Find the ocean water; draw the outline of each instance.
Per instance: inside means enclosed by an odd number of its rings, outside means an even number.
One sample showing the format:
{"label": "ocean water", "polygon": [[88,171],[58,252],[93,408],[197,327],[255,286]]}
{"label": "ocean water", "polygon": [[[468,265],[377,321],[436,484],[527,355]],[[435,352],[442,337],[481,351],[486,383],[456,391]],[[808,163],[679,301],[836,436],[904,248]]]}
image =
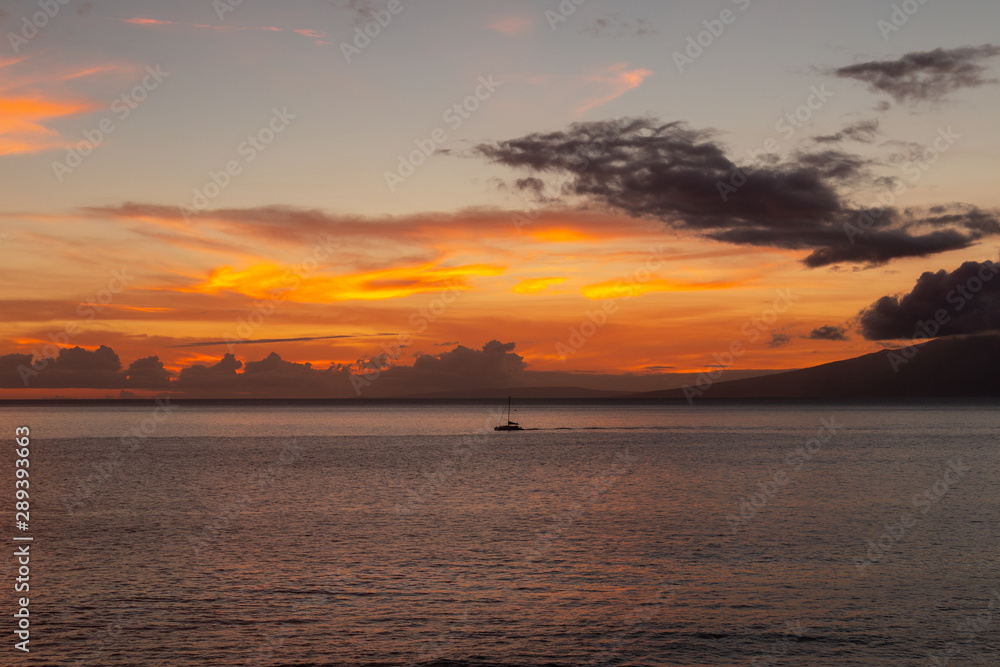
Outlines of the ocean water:
{"label": "ocean water", "polygon": [[[3,407],[0,419],[12,445],[16,425],[31,427],[31,502],[30,657],[15,651],[12,614],[18,596],[5,584],[2,665],[997,665],[1000,657],[1000,472],[998,405],[926,404],[695,405],[529,405],[514,417],[535,431],[494,433],[495,408],[474,404],[310,407]],[[13,507],[14,453],[7,456],[3,487]],[[9,510],[8,551],[17,534]],[[6,572],[12,581],[17,567],[8,555]]]}

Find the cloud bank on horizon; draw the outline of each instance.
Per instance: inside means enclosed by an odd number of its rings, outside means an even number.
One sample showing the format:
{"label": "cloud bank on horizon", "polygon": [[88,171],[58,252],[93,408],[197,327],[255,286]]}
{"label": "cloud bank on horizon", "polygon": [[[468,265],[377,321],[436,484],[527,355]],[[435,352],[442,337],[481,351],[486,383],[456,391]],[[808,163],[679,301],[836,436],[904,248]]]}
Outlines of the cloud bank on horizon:
{"label": "cloud bank on horizon", "polygon": [[216,397],[297,397],[342,398],[403,396],[426,393],[511,386],[519,380],[526,367],[523,357],[513,352],[516,345],[493,340],[476,350],[458,344],[454,349],[433,355],[417,354],[411,365],[401,364],[385,353],[350,365],[334,364],[321,371],[310,364],[286,361],[273,352],[259,361],[242,362],[232,353],[227,353],[215,364],[192,364],[173,376],[156,356],[135,360],[126,370],[114,350],[104,345],[92,351],[80,347],[62,348],[55,357],[35,357],[29,354],[0,355],[0,388],[153,390],[191,398]]}

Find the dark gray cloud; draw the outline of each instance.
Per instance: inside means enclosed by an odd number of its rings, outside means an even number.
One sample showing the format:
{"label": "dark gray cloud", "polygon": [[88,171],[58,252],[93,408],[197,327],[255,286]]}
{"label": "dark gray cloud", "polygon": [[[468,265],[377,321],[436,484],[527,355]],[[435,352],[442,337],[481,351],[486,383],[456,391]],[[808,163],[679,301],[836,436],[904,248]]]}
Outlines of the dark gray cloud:
{"label": "dark gray cloud", "polygon": [[909,53],[896,60],[870,61],[831,70],[832,74],[838,77],[858,80],[866,84],[871,92],[887,94],[899,103],[908,103],[928,101],[941,101],[953,92],[966,88],[973,88],[996,82],[983,62],[1000,54],[1000,47],[988,44],[983,46],[948,49],[939,48],[931,51]]}
{"label": "dark gray cloud", "polygon": [[768,348],[777,349],[786,346],[791,342],[791,338],[789,335],[782,333],[774,332],[769,340],[765,344]]}
{"label": "dark gray cloud", "polygon": [[610,12],[592,21],[581,28],[580,32],[595,38],[604,37],[639,37],[656,34],[658,32],[645,18],[624,18],[620,12]]}
{"label": "dark gray cloud", "polygon": [[372,12],[377,9],[373,0],[334,0],[329,4],[336,10],[343,11],[348,21],[351,26],[361,26],[367,22],[373,21]]}
{"label": "dark gray cloud", "polygon": [[459,345],[452,350],[433,355],[420,354],[411,365],[393,365],[386,353],[357,363],[354,367],[337,365],[324,370],[314,368],[310,365],[286,361],[274,352],[260,361],[248,361],[245,365],[232,354],[226,354],[220,362],[212,366],[196,365],[182,370],[176,387],[193,396],[226,395],[347,398],[396,396],[476,388],[503,387],[518,378],[526,365],[522,357],[513,352],[515,344],[491,341],[478,350]]}
{"label": "dark gray cloud", "polygon": [[241,388],[256,394],[266,393],[284,396],[345,396],[350,386],[349,367],[338,365],[322,370],[316,369],[309,363],[302,364],[283,360],[273,351],[267,358],[256,362],[247,362],[243,373],[239,375]]}
{"label": "dark gray cloud", "polygon": [[130,386],[121,366],[120,359],[112,349],[102,345],[99,349],[91,351],[81,347],[61,348],[55,357],[34,357],[30,355],[11,354],[0,357],[0,386],[9,387],[54,388],[126,388]]}
{"label": "dark gray cloud", "polygon": [[125,374],[130,386],[143,389],[161,389],[169,387],[171,375],[164,367],[158,357],[154,356],[134,361],[129,367]]}
{"label": "dark gray cloud", "polygon": [[825,325],[815,329],[809,334],[808,338],[812,340],[840,341],[844,341],[848,340],[846,328],[838,326],[829,325]]}
{"label": "dark gray cloud", "polygon": [[[626,119],[573,124],[565,131],[532,134],[516,139],[477,146],[474,153],[498,164],[531,171],[534,178],[564,177],[561,190],[638,218],[658,219],[675,228],[694,231],[710,239],[734,244],[812,251],[803,261],[810,268],[839,263],[878,265],[900,257],[920,257],[967,247],[986,236],[1000,234],[1000,223],[993,214],[968,207],[953,207],[947,216],[908,211],[905,216],[895,208],[870,210],[855,207],[841,191],[848,187],[856,191],[866,184],[883,185],[883,181],[870,173],[871,162],[844,151],[799,152],[788,159],[745,169],[734,163],[710,130],[696,130],[681,122],[661,123],[649,118]],[[848,234],[846,226],[856,224],[870,212],[879,224],[865,224],[865,233],[857,238]],[[515,185],[535,192],[538,183],[521,179]]]}
{"label": "dark gray cloud", "polygon": [[237,372],[244,365],[232,354],[226,354],[219,362],[211,366],[198,364],[182,369],[178,381],[178,387],[191,392],[219,391],[232,390],[235,386]]}
{"label": "dark gray cloud", "polygon": [[422,354],[416,357],[412,366],[394,366],[383,372],[368,385],[362,387],[362,396],[381,396],[415,394],[457,390],[512,386],[517,383],[527,365],[523,358],[514,352],[515,343],[504,343],[494,340],[485,344],[482,349],[474,349],[460,345],[452,350],[435,355]]}
{"label": "dark gray cloud", "polygon": [[255,344],[264,344],[284,342],[303,342],[333,339],[355,338],[389,336],[394,336],[399,335],[394,333],[379,333],[377,334],[368,334],[336,335],[313,337],[281,338],[275,339],[241,339],[210,341],[189,343],[178,345],[168,346],[172,348],[184,348]]}
{"label": "dark gray cloud", "polygon": [[416,372],[457,376],[469,376],[489,381],[505,378],[523,371],[526,367],[526,363],[521,356],[514,353],[515,343],[504,343],[494,340],[485,344],[481,350],[472,349],[461,345],[450,351],[437,355],[420,355],[415,361],[413,367]]}
{"label": "dark gray cloud", "polygon": [[859,121],[844,127],[841,131],[831,135],[826,135],[814,137],[814,141],[818,143],[838,143],[846,140],[855,141],[861,143],[873,143],[880,133],[880,122],[876,119],[868,119]]}
{"label": "dark gray cloud", "polygon": [[524,382],[523,373],[527,365],[522,357],[514,352],[515,344],[493,340],[476,350],[458,344],[454,349],[436,354],[418,354],[412,365],[394,364],[386,353],[355,365],[335,364],[325,369],[314,368],[311,364],[286,361],[273,352],[261,360],[243,362],[233,354],[225,354],[216,364],[196,364],[182,369],[175,381],[156,356],[136,360],[124,371],[117,354],[107,345],[92,351],[81,348],[62,348],[55,358],[34,358],[32,354],[10,354],[0,356],[0,388],[79,388],[169,390],[191,398],[245,397],[284,398],[338,398],[402,396],[414,394],[509,387]]}
{"label": "dark gray cloud", "polygon": [[245,365],[232,354],[227,354],[214,366],[196,365],[182,370],[177,385],[186,395],[198,397],[229,396],[327,398],[344,398],[355,395],[350,383],[349,367],[338,365],[322,370],[313,368],[309,363],[302,364],[283,360],[277,353],[272,353],[260,361],[248,361]]}
{"label": "dark gray cloud", "polygon": [[978,333],[1000,330],[1000,266],[990,261],[982,263],[969,261],[950,273],[943,270],[923,273],[910,293],[899,296],[884,296],[859,314],[860,329],[865,338],[871,340],[891,340],[911,338],[924,331],[924,337],[936,337]]}

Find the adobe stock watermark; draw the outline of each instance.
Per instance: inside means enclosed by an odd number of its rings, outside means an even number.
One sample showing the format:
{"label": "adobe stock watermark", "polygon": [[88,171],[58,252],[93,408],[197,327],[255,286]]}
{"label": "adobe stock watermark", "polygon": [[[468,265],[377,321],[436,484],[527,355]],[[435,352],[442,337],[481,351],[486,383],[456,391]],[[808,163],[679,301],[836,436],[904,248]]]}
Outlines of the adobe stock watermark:
{"label": "adobe stock watermark", "polygon": [[567,21],[576,12],[577,8],[585,4],[588,0],[561,0],[557,7],[558,12],[551,10],[545,10],[545,16],[552,32],[556,31],[559,25]]}
{"label": "adobe stock watermark", "polygon": [[[714,370],[700,373],[694,386],[688,385],[683,386],[684,395],[690,405],[694,405],[694,399],[702,397],[722,376],[725,371],[732,367],[736,360],[746,353],[746,347],[742,340],[734,340],[724,353],[713,353],[713,359],[717,362]],[[743,324],[740,331],[741,335],[751,343],[756,343],[763,334],[771,330],[781,314],[787,312],[799,297],[789,289],[775,291],[777,296],[771,306],[763,310],[760,316],[752,318]]]}
{"label": "adobe stock watermark", "polygon": [[99,121],[96,127],[83,131],[84,139],[68,149],[63,162],[53,161],[51,165],[58,182],[62,183],[65,177],[70,174],[83,163],[84,159],[104,143],[107,138],[117,130],[117,122],[124,122],[148,97],[151,92],[159,87],[171,73],[163,71],[157,66],[146,66],[146,74],[140,83],[113,100],[109,106],[109,110],[114,117],[106,116]]}
{"label": "adobe stock watermark", "polygon": [[[826,88],[826,84],[810,86],[810,93],[803,103],[792,112],[783,115],[774,123],[774,130],[780,134],[782,140],[786,142],[792,139],[799,130],[812,120],[816,112],[822,109],[835,94]],[[734,165],[728,182],[721,180],[716,181],[716,186],[723,202],[727,202],[730,196],[738,191],[748,182],[748,175],[745,168]],[[767,138],[760,149],[747,149],[747,154],[752,162],[759,162],[769,155],[775,155],[780,151],[782,143],[773,136]]]}
{"label": "adobe stock watermark", "polygon": [[212,6],[215,11],[220,22],[225,22],[225,15],[234,11],[243,4],[243,0],[212,0]]}
{"label": "adobe stock watermark", "polygon": [[821,419],[816,435],[797,448],[787,452],[784,462],[786,467],[777,470],[766,480],[757,484],[758,492],[741,498],[736,514],[727,515],[726,520],[732,533],[736,534],[741,526],[745,525],[767,506],[771,500],[782,489],[788,485],[807,463],[811,461],[824,445],[828,444],[840,429],[845,427],[841,424],[837,424],[834,417]]}
{"label": "adobe stock watermark", "polygon": [[971,471],[972,467],[964,462],[960,456],[947,461],[942,477],[920,492],[913,495],[911,499],[912,511],[906,510],[901,513],[897,522],[884,524],[885,529],[875,540],[865,539],[868,547],[864,558],[854,557],[856,567],[860,575],[867,575],[869,567],[880,562],[903,538],[907,533],[917,526],[921,518],[926,514],[949,493],[951,489]]}
{"label": "adobe stock watermark", "polygon": [[31,365],[19,364],[18,372],[25,387],[29,386],[32,379],[38,376],[59,353],[61,346],[69,346],[71,338],[83,332],[82,322],[91,322],[112,303],[115,297],[125,291],[135,278],[126,268],[111,271],[112,276],[106,287],[77,306],[76,312],[83,320],[76,322],[67,322],[61,331],[47,334],[50,341],[41,350],[33,349]]}
{"label": "adobe stock watermark", "polygon": [[[683,53],[679,51],[674,51],[672,56],[679,73],[683,74],[685,67],[692,64],[723,35],[727,28],[735,23],[739,14],[728,8],[721,11],[718,18],[703,20],[702,24],[706,29],[693,36],[689,35],[687,39],[687,46]],[[740,11],[746,11],[751,4],[751,0],[730,0],[733,4],[737,5]]]}
{"label": "adobe stock watermark", "polygon": [[190,205],[181,204],[180,209],[185,222],[190,223],[192,217],[198,215],[208,209],[211,203],[220,196],[223,191],[230,186],[234,178],[243,173],[243,168],[255,160],[281,133],[285,131],[297,116],[288,112],[287,107],[281,109],[273,108],[271,118],[256,132],[249,135],[236,148],[236,154],[242,158],[242,162],[235,158],[228,160],[219,171],[209,171],[207,180],[203,186],[194,188]]}
{"label": "adobe stock watermark", "polygon": [[882,19],[877,20],[876,25],[883,37],[884,41],[888,42],[891,35],[899,30],[908,23],[911,17],[915,15],[929,0],[905,0],[900,4],[892,4],[892,11],[888,20]]}
{"label": "adobe stock watermark", "polygon": [[[916,331],[910,340],[911,344],[898,350],[894,350],[886,356],[894,372],[898,373],[900,368],[914,358],[919,351],[918,343],[936,337],[942,327],[952,321],[952,314],[944,308],[940,308],[934,313],[934,318],[917,322]],[[1000,272],[1000,268],[990,260],[986,260],[982,265],[976,275],[969,278],[946,295],[946,302],[953,306],[953,312],[959,312]]]}
{"label": "adobe stock watermark", "polygon": [[605,299],[600,308],[586,312],[586,318],[577,325],[569,327],[570,335],[566,341],[556,343],[554,350],[564,364],[569,357],[582,349],[591,338],[607,324],[610,316],[618,312],[620,300],[632,298],[640,293],[639,287],[653,279],[653,273],[664,265],[663,255],[666,251],[664,245],[654,249],[644,265],[616,282],[613,288],[614,297]]}
{"label": "adobe stock watermark", "polygon": [[[372,41],[381,35],[383,30],[387,28],[392,23],[393,19],[404,11],[406,7],[401,0],[390,0],[383,10],[371,10],[372,20],[363,26],[356,26],[352,42],[341,41],[339,45],[347,63],[351,63],[353,58],[359,55],[371,45]],[[406,0],[407,4],[413,0]]]}
{"label": "adobe stock watermark", "polygon": [[921,159],[907,161],[903,166],[903,173],[910,177],[907,181],[899,180],[880,195],[872,206],[859,212],[856,223],[844,223],[843,228],[849,241],[853,246],[857,237],[862,235],[877,223],[880,218],[895,204],[896,198],[903,195],[918,183],[924,174],[948,152],[962,136],[953,131],[952,126],[939,129],[931,147],[926,148],[921,155]]}
{"label": "adobe stock watermark", "polygon": [[58,15],[62,8],[68,5],[73,0],[38,0],[37,5],[41,10],[22,17],[20,32],[8,32],[8,39],[15,55],[19,54],[20,49],[32,39]]}
{"label": "adobe stock watermark", "polygon": [[[385,171],[384,176],[389,189],[392,193],[410,177],[434,154],[438,146],[448,141],[449,136],[443,127],[437,127],[426,138],[413,140],[417,148],[408,154],[398,156],[398,165],[396,171]],[[502,83],[494,80],[493,75],[478,77],[478,85],[471,95],[448,107],[441,116],[453,132],[457,131],[480,107],[482,103],[490,99]]]}

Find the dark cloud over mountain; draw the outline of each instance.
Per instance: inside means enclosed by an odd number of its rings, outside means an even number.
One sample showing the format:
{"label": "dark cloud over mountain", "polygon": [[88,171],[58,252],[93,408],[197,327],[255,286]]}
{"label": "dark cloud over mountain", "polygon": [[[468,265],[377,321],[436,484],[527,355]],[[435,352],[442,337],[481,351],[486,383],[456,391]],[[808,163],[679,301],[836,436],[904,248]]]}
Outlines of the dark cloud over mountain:
{"label": "dark cloud over mountain", "polygon": [[848,340],[845,327],[826,325],[815,329],[809,334],[808,338],[813,340],[844,341]]}
{"label": "dark cloud over mountain", "polygon": [[[870,174],[871,163],[859,156],[835,150],[797,153],[788,159],[743,169],[732,161],[711,131],[693,129],[683,122],[661,123],[647,117],[573,124],[565,131],[532,134],[511,140],[477,146],[476,153],[497,164],[530,170],[534,176],[569,177],[562,191],[583,197],[636,218],[654,218],[675,228],[695,231],[708,238],[733,244],[812,251],[803,261],[810,268],[843,262],[878,265],[896,258],[923,256],[967,247],[984,237],[1000,233],[1000,223],[994,215],[968,207],[956,207],[946,215],[901,214],[896,208],[868,210],[854,206],[842,190],[867,184],[884,186],[884,181]],[[846,232],[846,226],[877,218],[878,224],[864,224],[865,233],[858,239]],[[516,183],[524,189],[537,190],[538,182],[522,180]]]}
{"label": "dark cloud over mountain", "polygon": [[773,332],[769,340],[765,344],[768,348],[777,349],[788,345],[791,341],[791,337],[786,334],[778,332]]}
{"label": "dark cloud over mountain", "polygon": [[838,77],[858,80],[866,84],[872,92],[889,94],[896,102],[905,103],[943,100],[950,94],[961,89],[977,87],[996,82],[995,78],[990,78],[983,62],[1000,54],[1000,47],[988,44],[983,46],[946,49],[939,48],[931,51],[909,53],[896,60],[871,61],[834,69],[831,73]]}
{"label": "dark cloud over mountain", "polygon": [[988,332],[1000,330],[1000,266],[990,261],[982,263],[971,261],[963,264],[951,273],[941,270],[935,273],[927,272],[921,275],[913,289],[907,294],[900,296],[884,296],[859,314],[860,329],[865,338],[872,340],[890,340],[912,338],[922,333],[924,337],[947,336]]}

